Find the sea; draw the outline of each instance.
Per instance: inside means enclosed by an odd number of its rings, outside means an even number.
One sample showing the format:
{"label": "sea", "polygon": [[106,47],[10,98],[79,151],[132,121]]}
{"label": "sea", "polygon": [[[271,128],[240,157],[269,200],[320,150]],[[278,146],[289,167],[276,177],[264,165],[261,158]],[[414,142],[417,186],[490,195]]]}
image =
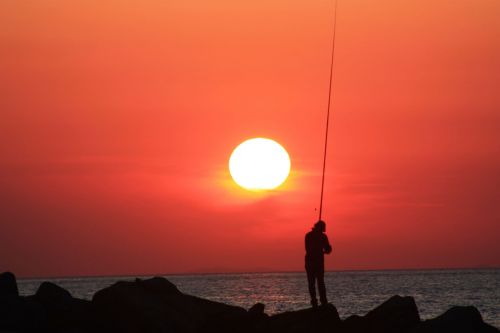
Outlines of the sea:
{"label": "sea", "polygon": [[[479,309],[485,322],[500,329],[500,269],[476,269],[472,270],[402,270],[380,271],[351,271],[325,272],[325,279],[329,301],[336,306],[342,319],[354,314],[363,315],[393,295],[414,296],[422,319],[428,319],[440,315],[452,306],[459,305],[472,305]],[[305,272],[288,273],[193,274],[189,275],[163,275],[185,293],[216,301],[243,307],[247,309],[258,302],[265,303],[267,314],[273,314],[310,307]],[[75,297],[91,300],[95,292],[121,280],[133,281],[136,277],[124,276],[112,277],[84,277],[41,279],[20,279],[18,283],[21,295],[33,295],[43,281],[51,281],[66,289]]]}

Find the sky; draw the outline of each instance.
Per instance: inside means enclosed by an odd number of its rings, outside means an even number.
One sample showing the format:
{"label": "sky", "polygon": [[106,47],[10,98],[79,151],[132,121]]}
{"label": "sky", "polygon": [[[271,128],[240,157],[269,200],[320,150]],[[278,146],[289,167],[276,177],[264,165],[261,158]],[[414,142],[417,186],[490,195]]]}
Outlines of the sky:
{"label": "sky", "polygon": [[[0,271],[11,270],[19,276],[64,276],[222,272],[303,271],[304,237],[318,218],[324,132],[326,116],[333,14],[333,1],[279,0],[63,1],[6,1],[0,2]],[[334,252],[325,259],[326,270],[342,270],[500,267],[500,2],[496,0],[417,0],[399,1],[339,0],[333,91],[334,97],[327,160],[323,217]],[[267,192],[249,192],[234,184],[228,170],[229,155],[240,142],[253,137],[272,138],[285,147],[291,157],[291,175],[281,187]]]}

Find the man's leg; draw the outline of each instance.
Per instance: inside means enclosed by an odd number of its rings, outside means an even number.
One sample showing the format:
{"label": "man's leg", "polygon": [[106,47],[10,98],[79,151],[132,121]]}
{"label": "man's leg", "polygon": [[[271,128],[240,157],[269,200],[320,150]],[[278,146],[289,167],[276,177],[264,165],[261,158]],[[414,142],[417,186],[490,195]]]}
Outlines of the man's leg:
{"label": "man's leg", "polygon": [[320,299],[321,304],[324,305],[328,304],[327,298],[326,295],[326,288],[324,280],[324,271],[322,271],[317,274],[318,286],[319,293]]}
{"label": "man's leg", "polygon": [[311,304],[314,308],[315,307],[319,304],[318,303],[316,296],[315,280],[316,278],[314,273],[311,269],[307,269],[306,272],[307,272],[308,286],[311,299]]}

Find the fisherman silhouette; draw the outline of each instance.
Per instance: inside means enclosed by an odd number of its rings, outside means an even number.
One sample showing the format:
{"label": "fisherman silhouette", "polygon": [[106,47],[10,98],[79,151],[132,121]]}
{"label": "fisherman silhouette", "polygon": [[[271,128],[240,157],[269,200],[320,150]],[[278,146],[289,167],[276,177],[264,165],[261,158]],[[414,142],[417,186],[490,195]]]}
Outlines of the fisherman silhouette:
{"label": "fisherman silhouette", "polygon": [[318,306],[318,302],[316,296],[316,289],[315,285],[317,281],[321,305],[325,305],[328,303],[326,295],[326,289],[324,281],[324,253],[328,254],[332,252],[332,248],[325,233],[326,227],[326,223],[320,219],[314,226],[312,230],[305,235],[305,246],[306,250],[305,263],[305,268],[307,273],[308,285],[311,300],[311,304],[314,308]]}

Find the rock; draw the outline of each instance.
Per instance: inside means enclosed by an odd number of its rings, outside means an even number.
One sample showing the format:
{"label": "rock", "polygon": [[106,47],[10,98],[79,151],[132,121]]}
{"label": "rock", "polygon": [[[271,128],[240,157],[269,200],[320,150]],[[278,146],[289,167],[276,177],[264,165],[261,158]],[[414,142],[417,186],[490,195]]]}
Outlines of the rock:
{"label": "rock", "polygon": [[0,274],[0,299],[4,298],[5,297],[15,296],[19,296],[19,294],[15,275],[13,273],[9,272],[5,272]]}
{"label": "rock", "polygon": [[391,298],[367,314],[365,318],[369,322],[372,327],[377,327],[379,332],[402,332],[420,323],[420,316],[415,302],[413,297],[403,297],[395,295]]}
{"label": "rock", "polygon": [[263,326],[260,327],[262,332],[285,333],[306,333],[313,332],[318,333],[339,331],[341,321],[336,308],[331,304],[319,307],[279,314],[270,317]]}
{"label": "rock", "polygon": [[47,315],[47,326],[53,331],[61,330],[89,328],[93,322],[93,315],[91,309],[91,304],[89,301],[73,298],[69,292],[63,288],[51,282],[43,282],[32,299],[42,305]]}
{"label": "rock", "polygon": [[49,282],[43,282],[39,287],[37,291],[34,296],[36,300],[45,305],[54,306],[67,305],[73,298],[69,292],[63,288],[53,283]]}
{"label": "rock", "polygon": [[182,332],[189,331],[191,324],[189,321],[184,322],[182,317],[162,302],[161,297],[147,290],[140,279],[135,282],[118,282],[107,288],[100,290],[93,296],[92,305],[96,313],[98,327],[104,331],[117,332],[158,332],[177,331]]}
{"label": "rock", "polygon": [[19,296],[17,284],[15,275],[10,272],[5,272],[0,274],[0,330],[13,331],[19,331],[23,332],[32,331],[43,332],[46,327],[46,315],[45,311],[41,305],[27,298]]}
{"label": "rock", "polygon": [[266,306],[262,303],[256,303],[247,311],[247,315],[239,318],[240,323],[235,323],[235,322],[226,329],[227,332],[234,332],[235,330],[239,332],[259,332],[266,323],[269,317],[264,311]]}
{"label": "rock", "polygon": [[9,330],[17,332],[47,332],[47,315],[43,306],[29,298],[17,296],[13,296],[11,297],[5,297],[0,300],[0,330]]}
{"label": "rock", "polygon": [[346,332],[377,332],[392,333],[405,332],[414,327],[420,323],[420,318],[416,304],[412,297],[393,296],[382,304],[363,317],[356,316],[352,316],[346,319],[343,324],[343,327]]}
{"label": "rock", "polygon": [[265,305],[262,303],[257,303],[253,305],[248,311],[249,314],[258,316],[262,314],[264,314]]}
{"label": "rock", "polygon": [[182,294],[175,285],[166,279],[161,277],[156,277],[149,279],[145,280],[137,279],[135,281],[136,283],[141,285],[144,289],[149,291],[153,293],[157,293],[163,295],[182,295]]}
{"label": "rock", "polygon": [[483,322],[480,312],[474,306],[454,306],[443,314],[433,319],[427,320],[418,325],[411,333],[477,333],[499,333],[498,329]]}
{"label": "rock", "polygon": [[352,331],[355,332],[359,327],[364,328],[365,324],[365,320],[363,317],[356,315],[352,315],[344,320],[342,325],[344,329],[350,332]]}
{"label": "rock", "polygon": [[96,293],[93,298],[92,303],[96,313],[100,327],[105,331],[136,332],[184,332],[211,331],[220,326],[220,331],[224,331],[229,322],[232,325],[248,315],[244,309],[183,294],[169,281],[160,277],[146,280],[137,280],[133,282],[119,282]]}

